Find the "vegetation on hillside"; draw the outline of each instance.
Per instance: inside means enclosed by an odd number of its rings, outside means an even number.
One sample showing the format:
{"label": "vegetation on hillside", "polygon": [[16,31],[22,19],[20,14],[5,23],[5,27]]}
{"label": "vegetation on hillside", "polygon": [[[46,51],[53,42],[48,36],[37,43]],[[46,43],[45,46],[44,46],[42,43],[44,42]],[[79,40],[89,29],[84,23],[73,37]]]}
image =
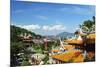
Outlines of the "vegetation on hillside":
{"label": "vegetation on hillside", "polygon": [[[27,45],[26,47],[27,44],[20,40],[21,39],[17,36],[23,33],[24,35],[24,33],[31,34],[33,38],[34,36],[36,39],[37,36],[42,37],[40,35],[36,35],[35,33],[22,28],[14,26],[15,25],[11,25],[10,28],[11,28],[10,32],[11,32],[10,38],[11,36],[11,45],[10,43],[11,51],[11,66],[25,65],[26,65],[26,61],[29,66],[28,60],[26,59],[28,59],[28,55],[26,54],[28,54],[32,51],[27,50]],[[22,58],[20,59],[18,61],[18,58]],[[21,62],[23,63],[19,63],[19,61]],[[21,53],[22,53],[22,54],[21,55]],[[26,56],[25,57],[25,55],[26,55]],[[23,58],[23,56],[24,56],[24,57]]]}

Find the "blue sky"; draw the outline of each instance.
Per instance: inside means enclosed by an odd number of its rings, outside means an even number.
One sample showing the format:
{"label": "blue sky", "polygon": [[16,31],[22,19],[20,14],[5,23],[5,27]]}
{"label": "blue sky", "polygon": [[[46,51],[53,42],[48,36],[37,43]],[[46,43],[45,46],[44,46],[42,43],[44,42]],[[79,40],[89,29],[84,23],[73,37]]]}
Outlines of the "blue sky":
{"label": "blue sky", "polygon": [[78,25],[83,23],[83,21],[90,19],[92,19],[92,16],[95,16],[95,6],[91,5],[83,5],[61,4],[48,3],[32,2],[15,1],[12,1],[11,4],[11,24],[13,24],[17,26],[21,27],[34,32],[38,34],[47,35],[54,35],[64,31],[69,32],[74,32],[78,26]]}

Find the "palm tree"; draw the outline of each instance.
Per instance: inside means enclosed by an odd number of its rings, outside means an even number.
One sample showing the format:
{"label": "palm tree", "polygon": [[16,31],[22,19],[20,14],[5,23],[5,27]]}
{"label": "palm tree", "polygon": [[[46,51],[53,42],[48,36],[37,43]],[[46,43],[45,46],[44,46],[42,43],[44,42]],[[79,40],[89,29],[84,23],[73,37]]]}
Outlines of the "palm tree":
{"label": "palm tree", "polygon": [[94,25],[95,23],[95,16],[93,16],[92,18],[93,20]]}

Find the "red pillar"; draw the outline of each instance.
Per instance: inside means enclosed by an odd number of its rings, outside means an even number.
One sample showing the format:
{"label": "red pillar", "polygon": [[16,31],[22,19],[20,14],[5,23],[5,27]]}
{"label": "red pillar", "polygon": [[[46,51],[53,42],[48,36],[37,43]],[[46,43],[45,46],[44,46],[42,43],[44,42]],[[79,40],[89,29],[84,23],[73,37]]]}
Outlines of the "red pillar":
{"label": "red pillar", "polygon": [[47,50],[47,39],[46,37],[45,44],[45,50]]}

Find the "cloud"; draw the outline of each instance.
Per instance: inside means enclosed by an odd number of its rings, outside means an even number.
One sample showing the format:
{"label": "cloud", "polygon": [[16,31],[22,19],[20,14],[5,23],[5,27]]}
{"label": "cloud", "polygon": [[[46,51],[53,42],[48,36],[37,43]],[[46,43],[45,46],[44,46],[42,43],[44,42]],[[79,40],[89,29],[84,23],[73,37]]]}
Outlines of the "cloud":
{"label": "cloud", "polygon": [[[65,7],[58,9],[58,11],[62,11],[61,12],[69,14],[69,13],[72,14],[94,14],[95,10],[95,7],[93,6],[88,6],[88,8],[85,8],[77,6],[72,6],[70,7]],[[72,11],[69,11],[70,10]]]}
{"label": "cloud", "polygon": [[44,20],[48,19],[47,18],[47,17],[42,15],[33,15],[34,17]]}
{"label": "cloud", "polygon": [[87,8],[75,7],[72,9],[78,14],[93,14],[94,12],[95,11],[90,8],[92,7]]}
{"label": "cloud", "polygon": [[42,28],[41,27],[40,25],[36,24],[37,25],[31,24],[33,25],[16,25],[19,27],[32,31],[38,29]]}
{"label": "cloud", "polygon": [[55,25],[51,26],[45,25],[44,27],[43,25],[43,30],[48,31],[56,31],[65,30],[67,28],[63,25]]}
{"label": "cloud", "polygon": [[41,19],[46,20],[48,18],[46,16],[38,15],[36,16]]}
{"label": "cloud", "polygon": [[21,13],[25,11],[22,10],[15,10],[14,13]]}
{"label": "cloud", "polygon": [[[44,26],[36,24],[32,24],[30,25],[15,25],[15,26],[26,29],[33,32],[34,31],[38,31],[36,30],[41,31],[49,31],[47,32],[56,31],[62,31],[66,30],[66,27],[65,26],[60,24],[52,25],[42,25]],[[14,24],[13,23],[13,25],[14,25]]]}

